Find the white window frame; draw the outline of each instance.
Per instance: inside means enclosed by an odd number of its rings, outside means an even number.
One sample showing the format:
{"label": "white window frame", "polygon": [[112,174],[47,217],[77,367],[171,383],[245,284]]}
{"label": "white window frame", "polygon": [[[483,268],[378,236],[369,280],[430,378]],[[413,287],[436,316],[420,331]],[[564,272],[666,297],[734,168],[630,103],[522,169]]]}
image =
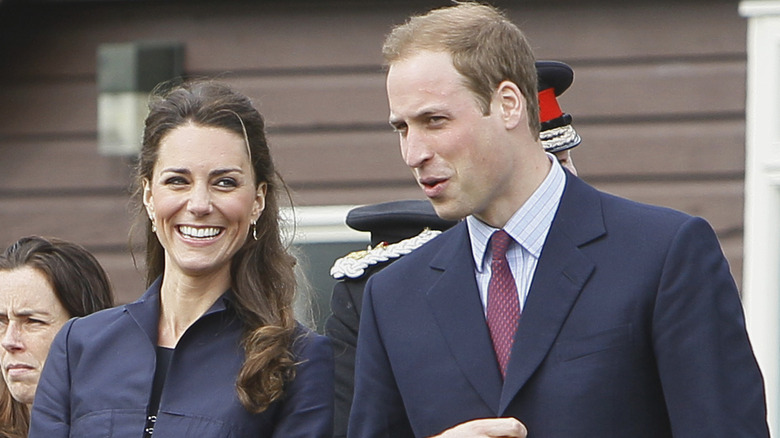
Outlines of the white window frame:
{"label": "white window frame", "polygon": [[739,13],[748,19],[747,54],[746,150],[744,231],[743,304],[745,308],[748,329],[756,356],[763,373],[767,393],[768,419],[771,432],[778,430],[780,350],[780,0],[752,0],[740,2]]}

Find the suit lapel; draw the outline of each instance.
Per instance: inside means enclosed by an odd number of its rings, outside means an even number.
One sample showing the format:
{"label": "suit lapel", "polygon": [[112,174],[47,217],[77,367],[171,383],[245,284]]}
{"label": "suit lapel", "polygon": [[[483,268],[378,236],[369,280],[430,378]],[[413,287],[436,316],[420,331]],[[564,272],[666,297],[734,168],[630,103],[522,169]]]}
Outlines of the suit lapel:
{"label": "suit lapel", "polygon": [[546,357],[578,296],[595,268],[593,262],[583,255],[578,247],[606,233],[598,193],[580,180],[567,174],[567,184],[538,263],[517,332],[499,404],[499,415],[503,414],[512,400]]}
{"label": "suit lapel", "polygon": [[497,413],[502,383],[485,319],[474,274],[474,264],[466,224],[462,222],[446,235],[440,238],[449,238],[431,262],[431,269],[442,272],[439,278],[428,291],[426,298],[433,314],[451,351],[463,373],[488,406]]}

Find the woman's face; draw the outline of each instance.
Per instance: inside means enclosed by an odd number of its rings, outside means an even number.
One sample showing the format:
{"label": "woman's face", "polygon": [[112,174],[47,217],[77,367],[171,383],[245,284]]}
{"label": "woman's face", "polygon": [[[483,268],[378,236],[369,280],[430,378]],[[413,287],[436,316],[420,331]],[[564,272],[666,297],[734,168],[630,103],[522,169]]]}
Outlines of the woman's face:
{"label": "woman's face", "polygon": [[0,333],[2,337],[2,375],[14,399],[28,405],[32,404],[39,379],[53,338],[70,316],[57,298],[48,278],[41,272],[31,267],[22,267],[11,270],[0,270]]}
{"label": "woman's face", "polygon": [[188,124],[174,129],[162,138],[152,176],[144,185],[144,204],[157,229],[156,234],[165,251],[165,273],[192,276],[219,274],[229,275],[230,261],[244,243],[250,230],[250,224],[259,217],[264,207],[266,184],[255,187],[253,171],[244,138],[226,129]]}

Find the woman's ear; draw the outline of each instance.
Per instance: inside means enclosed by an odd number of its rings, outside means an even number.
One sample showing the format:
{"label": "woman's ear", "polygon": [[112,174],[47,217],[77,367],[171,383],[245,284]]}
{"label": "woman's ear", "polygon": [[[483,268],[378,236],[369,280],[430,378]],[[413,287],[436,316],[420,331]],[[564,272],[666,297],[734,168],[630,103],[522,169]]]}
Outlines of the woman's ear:
{"label": "woman's ear", "polygon": [[496,97],[500,113],[507,129],[513,129],[525,120],[526,116],[525,105],[525,99],[517,85],[511,81],[505,80],[499,84],[496,93]]}
{"label": "woman's ear", "polygon": [[255,201],[252,212],[254,219],[257,220],[260,216],[265,207],[265,199],[267,191],[267,182],[263,182],[258,185],[256,195]]}
{"label": "woman's ear", "polygon": [[154,222],[154,212],[153,199],[151,191],[150,183],[148,179],[144,179],[142,183],[143,191],[143,203],[147,213],[147,215],[152,222]]}

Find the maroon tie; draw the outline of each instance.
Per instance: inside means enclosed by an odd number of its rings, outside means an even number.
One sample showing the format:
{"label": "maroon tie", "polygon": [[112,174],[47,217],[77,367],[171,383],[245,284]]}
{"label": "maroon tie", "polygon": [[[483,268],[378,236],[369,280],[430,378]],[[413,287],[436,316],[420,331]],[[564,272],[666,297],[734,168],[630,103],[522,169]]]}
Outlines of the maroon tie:
{"label": "maroon tie", "polygon": [[518,320],[520,313],[519,300],[516,283],[509,268],[505,254],[512,240],[511,236],[503,230],[499,230],[491,236],[492,254],[492,262],[491,266],[492,272],[488,290],[487,322],[502,375],[505,376],[506,370],[510,357]]}

